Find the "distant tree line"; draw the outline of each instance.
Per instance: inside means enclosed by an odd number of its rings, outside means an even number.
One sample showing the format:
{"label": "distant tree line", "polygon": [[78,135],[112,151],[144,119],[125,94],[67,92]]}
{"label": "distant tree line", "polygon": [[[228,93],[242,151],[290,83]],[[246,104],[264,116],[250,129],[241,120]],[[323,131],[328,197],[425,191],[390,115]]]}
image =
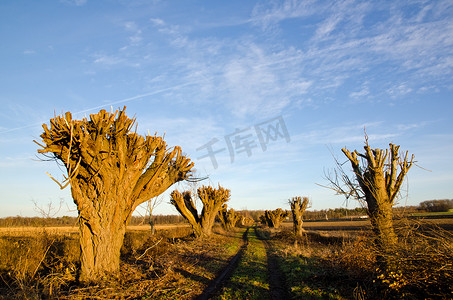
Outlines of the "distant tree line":
{"label": "distant tree line", "polygon": [[[76,226],[77,217],[66,216],[53,218],[31,217],[14,216],[16,217],[10,217],[0,218],[0,227],[50,226]],[[336,219],[362,216],[367,215],[366,208],[359,207],[353,209],[341,208],[305,211],[303,219],[307,220],[332,219]],[[453,199],[442,199],[440,200],[430,200],[421,202],[418,206],[402,206],[393,208],[395,214],[401,215],[405,215],[418,212],[446,212],[453,208]],[[184,217],[179,215],[155,215],[153,218],[155,224],[174,224],[187,223]],[[265,214],[265,210],[237,210],[242,216],[251,218],[256,222],[260,222],[260,217]],[[136,225],[149,224],[149,216],[132,216],[129,225]],[[291,222],[293,216],[289,216]]]}
{"label": "distant tree line", "polygon": [[421,202],[419,206],[421,211],[422,210],[428,212],[447,212],[451,209],[453,209],[453,199],[444,199],[440,200],[432,200]]}
{"label": "distant tree line", "polygon": [[[334,219],[341,218],[362,216],[367,214],[366,208],[356,208],[352,209],[342,208],[337,208],[333,209],[313,210],[310,211],[306,210],[303,217],[304,220],[310,220],[327,219]],[[253,218],[256,222],[260,222],[260,218],[265,215],[265,210],[243,210],[238,212],[244,216]],[[292,222],[292,216],[290,213],[288,216],[290,221]]]}
{"label": "distant tree line", "polygon": [[[10,217],[0,218],[0,227],[44,227],[55,226],[53,227],[62,226],[77,226],[77,217],[66,216],[60,217],[51,218],[35,217],[28,217],[16,216],[14,217]],[[153,218],[155,224],[173,224],[186,223],[185,219],[179,215],[154,215]],[[144,217],[142,216],[132,216],[129,225],[145,225],[149,224],[149,216]]]}
{"label": "distant tree line", "polygon": [[[155,225],[164,224],[174,224],[187,223],[183,216],[179,215],[153,215],[152,217]],[[150,224],[150,216],[132,216],[129,225],[137,225]]]}
{"label": "distant tree line", "polygon": [[359,207],[357,208],[352,209],[342,208],[328,209],[309,211],[305,211],[304,215],[304,219],[307,220],[330,219],[337,219],[351,217],[355,217],[367,215],[367,213],[366,208]]}
{"label": "distant tree line", "polygon": [[77,217],[73,217],[67,216],[51,218],[37,217],[28,217],[17,216],[11,217],[0,218],[0,227],[29,227],[52,226],[75,226],[77,221]]}

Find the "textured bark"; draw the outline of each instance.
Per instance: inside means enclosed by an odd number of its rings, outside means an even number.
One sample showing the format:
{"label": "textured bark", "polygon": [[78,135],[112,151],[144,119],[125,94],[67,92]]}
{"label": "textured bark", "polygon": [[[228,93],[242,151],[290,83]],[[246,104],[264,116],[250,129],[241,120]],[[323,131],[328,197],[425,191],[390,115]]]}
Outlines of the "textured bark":
{"label": "textured bark", "polygon": [[219,186],[219,188],[215,189],[210,186],[203,186],[197,189],[197,194],[203,205],[202,212],[199,216],[191,197],[191,193],[189,191],[181,193],[177,191],[172,192],[170,201],[174,205],[184,218],[186,218],[194,230],[194,234],[198,237],[203,236],[209,236],[212,232],[212,228],[215,222],[215,218],[223,204],[230,200],[230,190]]}
{"label": "textured bark", "polygon": [[193,201],[191,195],[191,191],[180,192],[176,190],[171,193],[170,198],[170,203],[175,206],[179,213],[188,221],[192,228],[196,236],[202,236],[201,224],[201,220],[199,217]]}
{"label": "textured bark", "polygon": [[212,232],[212,228],[214,224],[216,215],[218,214],[218,212],[223,204],[230,200],[230,190],[219,186],[219,188],[215,189],[210,186],[203,186],[197,190],[198,196],[203,204],[203,208],[201,214],[201,223],[202,227],[203,235],[210,235]]}
{"label": "textured bark", "polygon": [[[366,142],[365,148],[365,153],[361,154],[356,151],[352,152],[344,148],[342,150],[351,163],[352,167],[368,208],[368,212],[374,232],[376,236],[376,243],[379,249],[384,252],[391,248],[397,243],[397,237],[393,228],[393,223],[392,208],[404,178],[411,167],[413,163],[414,155],[409,162],[407,151],[402,159],[399,155],[399,147],[389,143],[390,150],[375,149],[371,149]],[[365,160],[365,166],[360,166],[358,156]]]}
{"label": "textured bark", "polygon": [[281,223],[289,214],[288,212],[283,210],[280,208],[277,209],[272,211],[268,210],[265,211],[265,215],[264,216],[268,226],[272,228],[279,228]]}
{"label": "textured bark", "polygon": [[293,198],[289,200],[290,205],[293,218],[293,230],[294,234],[298,237],[302,237],[303,215],[305,211],[308,207],[309,203],[310,202],[308,197],[293,197]]}
{"label": "textured bark", "polygon": [[103,110],[96,114],[90,115],[90,119],[74,120],[69,112],[62,116],[57,116],[50,120],[51,127],[43,125],[44,132],[41,136],[43,143],[38,153],[47,153],[57,160],[61,161],[67,170],[67,176],[62,184],[52,178],[63,188],[70,184],[72,196],[79,213],[80,242],[82,251],[80,280],[85,281],[97,281],[105,274],[118,271],[119,265],[119,255],[126,227],[132,213],[138,205],[162,193],[176,182],[186,179],[190,174],[193,164],[189,159],[183,156],[180,147],[169,149],[161,137],[149,136],[144,137],[130,131],[136,121],[127,117],[124,110],[109,113]]}
{"label": "textured bark", "polygon": [[255,222],[256,221],[252,218],[247,216],[247,217],[242,216],[241,221],[241,225],[244,226],[248,226],[246,227],[252,226]]}
{"label": "textured bark", "polygon": [[244,218],[243,216],[238,213],[233,210],[235,209],[228,209],[226,204],[224,204],[221,208],[218,214],[220,221],[221,219],[222,227],[226,230],[230,230],[234,228],[238,222],[243,220]]}

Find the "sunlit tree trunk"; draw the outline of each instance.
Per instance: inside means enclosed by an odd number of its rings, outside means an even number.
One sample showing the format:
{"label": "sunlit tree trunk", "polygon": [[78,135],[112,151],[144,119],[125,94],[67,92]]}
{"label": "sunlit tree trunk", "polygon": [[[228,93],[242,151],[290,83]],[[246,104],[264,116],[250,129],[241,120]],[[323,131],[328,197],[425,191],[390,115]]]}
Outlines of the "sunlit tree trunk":
{"label": "sunlit tree trunk", "polygon": [[198,237],[202,235],[201,224],[201,220],[199,216],[196,208],[191,196],[191,192],[189,191],[180,192],[176,190],[171,193],[170,198],[170,203],[175,206],[178,211],[188,222],[190,224],[195,235]]}
{"label": "sunlit tree trunk", "polygon": [[310,202],[308,197],[293,197],[293,198],[289,200],[290,205],[293,219],[293,230],[294,234],[298,237],[302,237],[303,214],[308,207],[309,203]]}
{"label": "sunlit tree trunk", "polygon": [[193,201],[191,197],[191,193],[188,191],[182,193],[175,191],[171,193],[171,202],[181,214],[191,225],[194,231],[194,234],[198,237],[211,235],[213,226],[215,221],[215,218],[223,204],[230,200],[230,190],[219,186],[219,188],[215,189],[210,186],[203,186],[197,189],[197,194],[203,205],[202,212],[199,216]]}
{"label": "sunlit tree trunk", "polygon": [[[373,230],[376,236],[376,245],[383,255],[397,243],[397,237],[394,230],[393,225],[392,207],[405,177],[413,163],[414,155],[409,162],[407,151],[402,159],[399,155],[399,147],[390,143],[390,150],[374,149],[372,150],[366,142],[365,153],[361,154],[356,151],[352,152],[344,148],[342,150],[351,163],[354,172],[360,189],[364,196],[363,198],[367,205],[369,215]],[[359,157],[363,158],[364,162],[363,166],[360,166]],[[356,191],[349,191],[350,195],[358,192]],[[381,264],[386,264],[381,256]]]}
{"label": "sunlit tree trunk", "polygon": [[265,219],[269,227],[274,228],[279,228],[282,222],[289,214],[288,212],[283,210],[280,208],[273,210],[272,211],[268,210],[265,211]]}
{"label": "sunlit tree trunk", "polygon": [[220,220],[222,224],[222,227],[226,230],[230,230],[234,228],[239,221],[243,222],[244,218],[244,217],[238,213],[233,210],[235,209],[228,209],[226,204],[224,204],[220,210],[218,214]]}
{"label": "sunlit tree trunk", "polygon": [[82,251],[80,281],[97,281],[107,274],[116,272],[119,268],[120,250],[123,242],[126,226],[130,219],[132,213],[138,205],[162,193],[174,183],[186,179],[190,174],[193,164],[190,160],[182,155],[179,147],[168,149],[161,137],[147,135],[143,137],[131,131],[135,120],[127,117],[124,110],[111,113],[102,110],[98,113],[90,115],[90,119],[74,120],[69,112],[62,116],[57,116],[50,120],[51,128],[43,125],[44,132],[41,136],[43,144],[37,152],[46,154],[63,163],[67,171],[67,176],[64,182],[60,183],[52,177],[62,189],[70,184],[72,196],[79,213],[80,244]]}

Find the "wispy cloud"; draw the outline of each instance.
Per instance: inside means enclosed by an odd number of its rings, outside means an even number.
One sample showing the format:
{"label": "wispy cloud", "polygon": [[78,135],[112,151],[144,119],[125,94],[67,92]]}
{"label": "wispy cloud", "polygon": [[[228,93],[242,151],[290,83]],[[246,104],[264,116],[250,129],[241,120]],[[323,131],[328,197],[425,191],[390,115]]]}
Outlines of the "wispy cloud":
{"label": "wispy cloud", "polygon": [[71,5],[80,6],[86,5],[85,4],[89,1],[87,0],[60,0],[60,2]]}
{"label": "wispy cloud", "polygon": [[316,13],[321,13],[328,8],[328,4],[317,4],[316,1],[296,1],[288,0],[281,3],[276,1],[268,2],[264,2],[255,6],[252,13],[251,19],[253,23],[261,27],[266,30],[284,20],[312,15]]}
{"label": "wispy cloud", "polygon": [[142,35],[142,31],[135,22],[133,22],[129,21],[124,24],[125,29],[132,34],[129,37],[130,44],[135,46],[140,44],[140,43],[143,39]]}
{"label": "wispy cloud", "polygon": [[96,64],[108,65],[110,66],[119,64],[123,62],[123,61],[124,60],[119,57],[110,55],[96,54],[93,62]]}
{"label": "wispy cloud", "polygon": [[362,99],[366,97],[370,94],[369,88],[366,83],[365,85],[361,86],[363,87],[358,91],[354,91],[349,94],[350,97],[356,99]]}
{"label": "wispy cloud", "polygon": [[[391,5],[366,3],[359,1],[339,1],[329,5],[315,1],[302,2],[296,1],[286,1],[279,4],[274,3],[270,5],[261,4],[256,7],[253,18],[259,21],[265,31],[270,26],[278,26],[285,20],[293,18],[305,19],[315,17],[319,19],[313,30],[308,29],[304,34],[311,37],[301,65],[311,65],[311,75],[324,76],[323,81],[330,81],[330,85],[334,82],[333,77],[343,73],[345,79],[364,74],[375,77],[374,68],[386,69],[381,75],[393,78],[388,81],[387,94],[393,96],[404,83],[395,81],[394,77],[399,75],[407,80],[410,76],[411,86],[406,84],[406,88],[399,89],[401,95],[412,92],[414,86],[435,81],[437,86],[447,86],[451,78],[453,39],[452,5],[447,1],[439,1],[434,4],[416,3],[410,8],[416,12],[412,16],[407,14],[408,8],[406,3],[396,2]],[[387,15],[387,17],[374,20],[373,14]],[[375,78],[377,82],[382,82],[383,78]],[[345,82],[340,80],[339,87]]]}
{"label": "wispy cloud", "polygon": [[[280,113],[289,107],[321,104],[328,98],[336,98],[339,90],[345,90],[343,94],[355,100],[367,101],[402,98],[412,94],[451,86],[451,71],[453,67],[453,22],[451,16],[452,9],[448,1],[439,1],[434,4],[415,3],[411,15],[407,14],[407,4],[402,2],[387,4],[349,0],[330,3],[318,1],[299,1],[265,2],[256,5],[250,14],[250,18],[237,21],[238,26],[245,26],[258,34],[238,34],[228,37],[200,34],[195,27],[170,22],[163,17],[147,19],[145,24],[138,21],[125,22],[124,29],[129,41],[115,53],[96,52],[93,62],[100,66],[127,66],[145,70],[153,67],[153,55],[163,57],[167,65],[147,82],[147,89],[159,89],[164,82],[173,82],[176,87],[190,81],[190,86],[178,90],[172,96],[223,106],[229,112],[239,118],[254,115],[272,115]],[[311,25],[296,29],[286,29],[285,21],[291,19],[307,20]],[[291,31],[294,39],[288,40],[283,36]],[[154,40],[167,44],[161,47]],[[355,83],[351,89],[350,81]],[[203,30],[207,26],[199,25]]]}

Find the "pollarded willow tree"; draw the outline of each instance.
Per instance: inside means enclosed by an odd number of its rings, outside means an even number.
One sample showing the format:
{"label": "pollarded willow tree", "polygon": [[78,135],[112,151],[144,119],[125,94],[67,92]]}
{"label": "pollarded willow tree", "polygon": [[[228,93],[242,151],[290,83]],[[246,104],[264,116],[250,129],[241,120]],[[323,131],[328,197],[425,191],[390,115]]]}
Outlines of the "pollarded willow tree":
{"label": "pollarded willow tree", "polygon": [[293,230],[294,234],[298,237],[302,237],[302,236],[303,214],[310,204],[310,201],[308,197],[302,197],[298,196],[296,197],[292,197],[289,201],[289,202],[291,209],[293,220]]}
{"label": "pollarded willow tree", "polygon": [[226,230],[230,230],[237,226],[235,225],[244,218],[241,214],[237,213],[234,209],[228,209],[226,204],[224,204],[219,211],[218,215],[224,229]]}
{"label": "pollarded willow tree", "polygon": [[170,203],[174,205],[180,214],[187,220],[194,230],[194,234],[198,237],[203,236],[209,236],[212,232],[212,228],[214,224],[216,215],[217,215],[223,204],[230,200],[230,190],[224,188],[219,185],[218,190],[210,186],[203,186],[197,189],[197,194],[203,205],[202,211],[200,215],[198,213],[190,191],[180,192],[176,190],[171,193]]}
{"label": "pollarded willow tree", "polygon": [[330,187],[340,194],[346,195],[347,198],[353,198],[365,203],[367,207],[367,211],[371,222],[373,231],[376,236],[376,244],[380,250],[385,252],[397,243],[397,237],[394,230],[392,208],[398,196],[402,184],[407,173],[414,163],[414,155],[412,155],[409,161],[407,152],[400,154],[399,151],[400,146],[389,143],[389,149],[371,149],[366,136],[365,140],[364,153],[360,153],[356,150],[352,152],[345,148],[342,151],[350,162],[355,176],[351,178],[342,170],[341,165],[337,162],[338,167],[334,179],[329,176]]}
{"label": "pollarded willow tree", "polygon": [[284,219],[288,217],[289,213],[289,212],[280,208],[273,210],[266,210],[265,213],[264,218],[267,223],[268,226],[272,228],[279,228]]}
{"label": "pollarded willow tree", "polygon": [[162,193],[175,183],[189,178],[193,163],[182,154],[180,147],[168,148],[164,140],[160,137],[147,135],[145,138],[131,131],[136,120],[126,117],[125,109],[110,113],[103,110],[96,114],[91,114],[90,119],[74,120],[68,111],[64,116],[56,116],[50,120],[50,128],[43,123],[42,143],[35,142],[43,148],[37,151],[62,163],[68,172],[64,182],[60,183],[52,177],[62,189],[70,184],[72,196],[78,210],[78,223],[80,232],[81,258],[81,266],[80,281],[96,281],[106,274],[119,270],[120,252],[126,228],[132,213],[138,205]]}

